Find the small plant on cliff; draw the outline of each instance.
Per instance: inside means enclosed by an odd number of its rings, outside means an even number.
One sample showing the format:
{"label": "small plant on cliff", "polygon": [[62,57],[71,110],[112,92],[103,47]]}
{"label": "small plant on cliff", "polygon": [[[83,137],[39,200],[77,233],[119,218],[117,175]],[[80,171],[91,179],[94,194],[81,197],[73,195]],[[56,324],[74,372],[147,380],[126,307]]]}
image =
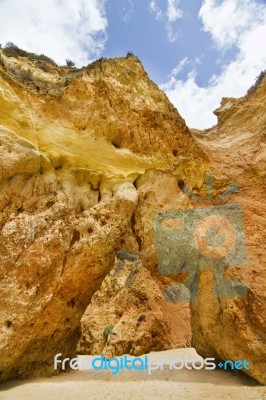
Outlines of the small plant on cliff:
{"label": "small plant on cliff", "polygon": [[39,59],[38,63],[38,67],[42,70],[47,73],[50,72],[51,72],[51,66],[49,66],[49,64],[47,62],[41,61]]}
{"label": "small plant on cliff", "polygon": [[9,57],[13,57],[15,58],[22,57],[26,57],[35,60],[41,61],[45,61],[55,66],[57,66],[57,65],[54,60],[42,54],[39,55],[34,53],[28,52],[22,49],[21,49],[12,42],[7,42],[4,48],[3,49],[4,54]]}
{"label": "small plant on cliff", "polygon": [[136,57],[134,53],[132,51],[128,51],[126,55],[126,57]]}
{"label": "small plant on cliff", "polygon": [[67,66],[72,68],[75,67],[75,62],[69,59],[66,59],[66,64]]}
{"label": "small plant on cliff", "polygon": [[112,331],[114,327],[114,325],[110,324],[112,325],[109,325],[104,328],[103,335],[103,339],[106,344],[109,335]]}
{"label": "small plant on cliff", "polygon": [[250,94],[254,92],[258,87],[262,81],[266,74],[266,70],[262,71],[261,72],[257,77],[255,82],[254,85],[253,85],[248,89],[247,94]]}
{"label": "small plant on cliff", "polygon": [[23,83],[27,83],[31,82],[33,78],[32,73],[29,69],[27,70],[23,70],[19,73],[19,77],[20,79]]}

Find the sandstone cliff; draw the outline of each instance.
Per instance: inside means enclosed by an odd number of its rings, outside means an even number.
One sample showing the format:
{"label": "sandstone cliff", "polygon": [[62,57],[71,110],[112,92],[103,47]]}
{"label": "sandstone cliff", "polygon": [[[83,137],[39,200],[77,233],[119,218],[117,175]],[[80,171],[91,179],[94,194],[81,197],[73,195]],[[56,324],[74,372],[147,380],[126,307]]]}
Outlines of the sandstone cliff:
{"label": "sandstone cliff", "polygon": [[81,329],[82,333],[78,350],[82,354],[102,354],[108,358],[126,354],[137,356],[151,352],[190,346],[191,336],[188,308],[184,303],[183,308],[179,307],[178,312],[174,312],[165,301],[159,277],[153,275],[143,267],[139,258],[125,251],[119,251],[114,267],[104,280],[100,289],[93,296],[91,302],[81,320]]}
{"label": "sandstone cliff", "polygon": [[214,297],[211,292],[212,277],[210,272],[205,272],[200,282],[200,292],[199,303],[193,307],[192,325],[193,335],[193,344],[201,354],[206,355],[214,354],[223,359],[245,359],[250,361],[250,375],[262,383],[266,383],[266,279],[266,254],[265,250],[266,234],[266,146],[265,138],[266,128],[266,77],[264,77],[257,89],[243,98],[237,99],[223,99],[221,106],[215,113],[218,117],[218,124],[212,129],[201,132],[194,132],[194,137],[207,153],[211,162],[211,167],[214,172],[216,180],[216,191],[228,187],[234,182],[238,187],[237,192],[225,199],[226,203],[237,203],[242,205],[248,257],[248,263],[243,266],[228,268],[224,275],[230,279],[238,279],[244,283],[248,290],[245,298],[225,299]]}
{"label": "sandstone cliff", "polygon": [[[207,158],[196,143],[182,119],[163,93],[149,79],[138,59],[134,57],[100,61],[80,70],[61,68],[22,57],[18,58],[6,57],[1,51],[0,76],[0,186],[0,224],[1,312],[1,380],[53,373],[53,356],[60,351],[66,357],[74,354],[79,336],[80,320],[93,294],[100,286],[102,280],[112,267],[116,251],[124,247],[135,253],[141,253],[150,270],[156,271],[156,257],[151,220],[153,211],[184,205],[188,201],[177,185],[178,180],[187,180],[200,187]],[[184,335],[190,335],[188,319]],[[177,310],[184,305],[168,305]]]}
{"label": "sandstone cliff", "polygon": [[[241,99],[226,99],[218,111],[219,124],[211,130],[191,133],[178,113],[165,96],[148,77],[139,60],[134,57],[100,60],[81,70],[57,67],[48,63],[22,57],[18,58],[7,57],[0,50],[0,220],[1,328],[0,380],[53,373],[53,356],[60,352],[66,357],[74,355],[80,334],[80,319],[83,331],[80,344],[84,351],[103,351],[107,356],[129,352],[136,354],[156,349],[189,345],[191,333],[189,320],[191,306],[191,323],[194,346],[200,354],[225,359],[246,358],[250,363],[249,374],[262,383],[266,381],[263,369],[265,355],[265,254],[262,249],[265,239],[265,161],[263,137],[265,133],[265,79],[253,94]],[[164,287],[186,280],[186,276],[161,276],[157,270],[157,259],[152,221],[156,212],[198,208],[203,205],[184,193],[184,187],[194,194],[206,199],[205,172],[214,172],[213,196],[215,200],[233,183],[238,184],[238,191],[223,200],[223,204],[236,203],[242,204],[249,262],[246,266],[228,268],[224,276],[244,281],[249,294],[242,298],[221,298],[213,296],[212,271],[201,271],[198,303],[164,301]],[[125,268],[119,269],[115,256],[123,248],[138,256],[138,261],[125,262]],[[127,279],[136,268],[137,272],[134,281],[126,285]],[[112,296],[108,303],[105,294],[110,292]],[[160,334],[160,329],[165,332],[164,339]]]}

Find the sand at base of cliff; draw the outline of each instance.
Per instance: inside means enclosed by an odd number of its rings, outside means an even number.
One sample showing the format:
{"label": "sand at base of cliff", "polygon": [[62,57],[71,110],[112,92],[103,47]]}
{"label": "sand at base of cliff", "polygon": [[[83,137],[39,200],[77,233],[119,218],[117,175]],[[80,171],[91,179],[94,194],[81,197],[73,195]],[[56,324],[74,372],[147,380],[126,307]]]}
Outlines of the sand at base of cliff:
{"label": "sand at base of cliff", "polygon": [[[75,371],[50,378],[42,378],[29,380],[9,382],[0,386],[0,400],[70,400],[74,399],[85,400],[107,400],[154,399],[196,400],[203,399],[223,399],[241,400],[252,399],[257,400],[266,399],[266,388],[259,385],[249,377],[239,374],[218,369],[214,370],[169,370],[169,363],[165,361],[163,370],[155,370],[149,375],[147,371],[121,371],[116,375],[112,375],[111,371],[96,371],[90,368],[82,371]],[[198,357],[194,349],[185,349],[150,353],[147,357],[159,357],[167,359],[184,358],[193,358]]]}

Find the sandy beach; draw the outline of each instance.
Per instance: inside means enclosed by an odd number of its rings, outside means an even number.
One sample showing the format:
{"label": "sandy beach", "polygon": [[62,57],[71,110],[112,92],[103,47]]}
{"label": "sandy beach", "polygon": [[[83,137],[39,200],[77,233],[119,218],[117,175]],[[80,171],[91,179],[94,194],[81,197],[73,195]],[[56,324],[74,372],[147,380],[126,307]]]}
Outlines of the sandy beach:
{"label": "sandy beach", "polygon": [[[165,365],[164,369],[153,371],[150,376],[146,371],[121,371],[116,375],[112,375],[112,371],[97,371],[90,369],[63,374],[50,378],[42,378],[18,381],[11,381],[0,386],[0,400],[70,400],[74,399],[85,400],[93,400],[110,399],[115,400],[136,399],[177,399],[181,400],[220,399],[244,400],[249,399],[259,400],[266,399],[266,388],[259,385],[252,379],[244,375],[216,369],[212,371],[204,370],[171,370]],[[197,354],[194,349],[178,349],[176,350],[152,353],[147,357],[163,357],[171,359],[181,357],[196,357]]]}

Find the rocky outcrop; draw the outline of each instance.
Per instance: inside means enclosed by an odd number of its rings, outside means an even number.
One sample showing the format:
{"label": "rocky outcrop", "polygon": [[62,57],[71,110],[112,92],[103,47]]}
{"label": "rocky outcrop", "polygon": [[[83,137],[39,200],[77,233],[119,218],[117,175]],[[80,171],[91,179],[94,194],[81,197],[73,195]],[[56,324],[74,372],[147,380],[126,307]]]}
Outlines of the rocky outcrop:
{"label": "rocky outcrop", "polygon": [[[251,370],[245,371],[260,382],[265,382],[265,253],[262,249],[265,242],[265,89],[265,79],[246,97],[239,99],[224,99],[220,109],[216,110],[219,122],[213,129],[201,132],[189,129],[166,97],[148,77],[139,60],[133,56],[108,60],[100,60],[82,69],[60,68],[48,62],[22,57],[8,57],[0,50],[0,297],[1,304],[0,359],[0,380],[53,373],[53,357],[57,352],[68,358],[74,355],[80,334],[80,321],[82,317],[81,351],[104,352],[108,357],[126,352],[137,355],[155,349],[165,349],[189,344],[191,332],[189,322],[191,309],[192,343],[201,355],[222,359],[247,359]],[[200,273],[198,302],[163,301],[166,287],[186,287],[187,271],[162,275],[158,272],[158,261],[153,223],[155,213],[177,210],[190,210],[213,205],[220,196],[220,204],[238,203],[242,206],[248,261],[244,266],[235,265],[225,269],[224,278],[242,281],[248,291],[245,297],[221,297],[213,295],[213,270],[204,270]],[[211,201],[205,182],[206,172],[215,174]],[[224,198],[223,193],[234,182],[239,190]],[[124,249],[136,255],[137,260],[123,259]],[[196,239],[202,242],[200,229]],[[185,244],[183,253],[189,253]],[[200,198],[208,203],[196,202]],[[106,293],[112,294],[109,302]]]}
{"label": "rocky outcrop", "polygon": [[[193,335],[192,343],[201,355],[207,357],[213,356],[218,360],[248,360],[250,369],[245,371],[260,382],[265,384],[265,323],[266,319],[265,306],[265,253],[264,249],[265,237],[265,173],[266,169],[265,144],[265,134],[266,122],[264,110],[266,93],[266,83],[265,78],[252,93],[242,99],[223,99],[220,108],[215,112],[220,122],[215,128],[201,132],[194,130],[192,134],[210,160],[209,171],[213,172],[214,176],[207,186],[194,179],[193,185],[189,180],[189,176],[177,186],[175,176],[166,172],[150,172],[137,180],[139,197],[138,205],[134,214],[134,231],[140,243],[139,251],[143,263],[152,275],[157,262],[153,229],[151,222],[154,211],[169,211],[181,209],[198,209],[204,207],[208,210],[209,206],[227,206],[238,204],[242,208],[244,229],[246,240],[244,245],[248,257],[238,266],[235,260],[231,260],[232,266],[224,269],[221,264],[221,274],[218,279],[211,267],[201,271],[199,275],[198,300],[190,304],[192,312],[191,322]],[[123,347],[125,352],[129,351],[127,345],[134,342],[131,337],[138,339],[137,329],[133,322],[137,321],[137,311],[132,318],[124,312],[121,320],[133,323],[128,334],[120,328],[120,323],[115,311],[120,303],[119,296],[114,296],[105,302],[93,301],[85,314],[82,327],[83,333],[89,332],[89,339],[83,348],[96,353],[102,351],[108,355],[120,354]],[[223,291],[226,286],[235,280],[244,285],[247,292],[242,297],[214,292],[215,285]],[[187,302],[165,303],[165,308],[172,306],[177,311],[169,318],[180,326],[180,320],[184,322],[186,318],[178,308],[181,304],[186,308]],[[164,288],[177,282],[186,282],[187,277],[178,276],[160,276],[159,282]],[[112,326],[114,329],[105,344],[102,335],[106,326]],[[179,194],[183,184],[187,187],[186,196]],[[234,205],[228,212],[233,221],[235,210]],[[106,287],[112,287],[110,275],[106,281]],[[102,317],[100,309],[106,315],[110,312],[111,319]],[[188,236],[185,247],[190,247]],[[174,343],[176,332],[170,341]],[[183,334],[189,331],[185,328]],[[121,347],[115,347],[118,342]],[[150,278],[145,282],[151,282]]]}
{"label": "rocky outcrop", "polygon": [[234,182],[238,187],[237,191],[224,199],[223,203],[236,203],[242,206],[248,261],[242,266],[237,266],[225,269],[225,278],[230,279],[237,279],[245,284],[247,291],[246,296],[238,298],[221,298],[213,296],[212,289],[212,271],[203,271],[200,283],[200,290],[199,302],[192,307],[192,318],[193,344],[199,353],[204,356],[214,355],[223,360],[230,359],[234,360],[245,359],[250,362],[250,370],[246,372],[262,383],[266,384],[266,342],[265,338],[266,326],[266,283],[265,279],[266,269],[266,256],[265,251],[266,233],[266,192],[265,188],[266,174],[266,155],[265,148],[266,116],[265,112],[266,96],[266,81],[265,77],[255,90],[245,97],[238,99],[223,99],[221,106],[215,113],[218,117],[218,124],[212,129],[201,132],[194,132],[195,139],[199,142],[207,153],[211,161],[211,166],[215,174],[214,194],[219,195]]}
{"label": "rocky outcrop", "polygon": [[108,358],[125,354],[138,356],[149,352],[181,347],[186,347],[190,344],[191,334],[189,327],[189,314],[186,305],[180,303],[178,312],[174,315],[177,317],[173,325],[173,316],[164,298],[160,280],[152,276],[143,266],[139,258],[126,251],[119,251],[117,256],[115,264],[109,275],[104,280],[101,287],[93,296],[91,302],[81,320],[81,329],[82,333],[78,350],[83,354],[102,354]]}
{"label": "rocky outcrop", "polygon": [[[155,246],[149,247],[153,240],[152,217],[153,211],[166,209],[175,205],[181,206],[188,202],[176,182],[187,179],[194,185],[201,185],[207,157],[196,143],[182,119],[163,93],[149,79],[138,59],[134,57],[100,61],[80,70],[59,67],[23,57],[7,57],[0,49],[0,221],[1,329],[0,380],[53,373],[53,356],[61,352],[65,358],[74,355],[79,337],[80,320],[93,295],[113,265],[116,252],[122,248],[141,255],[151,272],[141,269],[141,274],[150,280],[150,273],[156,274]],[[183,329],[187,338],[191,334],[188,321],[189,304],[185,305]],[[162,300],[156,310],[163,317],[161,307],[176,315],[179,309],[175,304],[164,306]],[[159,323],[151,312],[150,324]],[[172,346],[169,335],[163,346]],[[146,348],[156,346],[154,338]],[[157,283],[152,283],[159,294]],[[166,328],[167,320],[160,323]],[[148,281],[143,292],[150,286]]]}
{"label": "rocky outcrop", "polygon": [[20,376],[30,376],[42,373],[51,373],[53,354],[60,352],[73,356],[76,351],[76,345],[79,335],[79,322],[92,294],[99,286],[101,280],[111,267],[115,251],[119,246],[124,233],[128,228],[130,217],[136,205],[137,197],[135,188],[130,186],[121,186],[111,199],[103,201],[81,216],[77,216],[73,208],[62,193],[55,193],[51,202],[45,210],[30,214],[24,211],[18,214],[12,213],[7,221],[5,214],[2,221],[1,240],[1,317],[2,321],[1,340],[1,378]]}

